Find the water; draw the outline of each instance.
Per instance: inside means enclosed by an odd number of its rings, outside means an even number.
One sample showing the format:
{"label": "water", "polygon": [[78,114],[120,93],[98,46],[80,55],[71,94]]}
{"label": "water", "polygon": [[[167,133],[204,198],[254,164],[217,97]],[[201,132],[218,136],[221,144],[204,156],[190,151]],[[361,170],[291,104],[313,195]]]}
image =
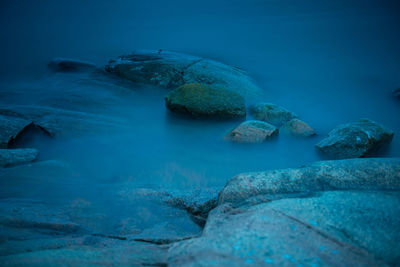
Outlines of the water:
{"label": "water", "polygon": [[[280,168],[296,167],[322,159],[313,146],[339,124],[370,118],[394,130],[395,136],[389,149],[379,152],[379,156],[400,157],[400,101],[392,96],[391,92],[400,86],[400,5],[398,1],[281,1],[214,1],[125,1],[45,1],[40,3],[29,1],[1,1],[0,6],[0,53],[2,60],[0,68],[1,104],[43,105],[107,115],[134,125],[133,130],[119,130],[108,134],[88,133],[78,138],[40,141],[33,144],[41,150],[40,160],[57,159],[68,163],[75,169],[74,178],[63,174],[57,181],[45,175],[35,183],[30,180],[11,181],[13,176],[5,173],[1,197],[29,197],[70,205],[80,199],[94,203],[95,212],[101,210],[106,216],[126,218],[138,211],[127,207],[135,203],[121,196],[120,191],[138,188],[155,188],[166,190],[221,187],[237,173]],[[49,60],[59,56],[87,60],[103,65],[111,58],[128,53],[136,49],[159,49],[176,51],[215,59],[247,70],[265,92],[259,101],[278,104],[296,113],[316,130],[318,136],[307,139],[298,139],[282,135],[273,141],[255,145],[232,144],[223,140],[224,135],[241,121],[223,121],[191,120],[175,116],[166,110],[164,103],[165,90],[136,85],[129,89],[108,84],[95,85],[79,75],[49,74],[46,65]],[[153,215],[159,211],[154,205],[142,203]],[[144,229],[150,224],[142,221],[139,225]],[[114,208],[103,208],[116,202]],[[80,103],[81,96],[86,102]]]}

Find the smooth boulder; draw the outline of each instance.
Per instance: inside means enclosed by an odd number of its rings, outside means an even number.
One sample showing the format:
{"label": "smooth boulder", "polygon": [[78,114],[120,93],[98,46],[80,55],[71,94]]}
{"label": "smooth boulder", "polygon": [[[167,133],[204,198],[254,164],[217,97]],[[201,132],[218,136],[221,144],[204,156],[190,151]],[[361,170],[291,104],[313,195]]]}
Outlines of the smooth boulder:
{"label": "smooth boulder", "polygon": [[194,117],[204,117],[227,118],[234,118],[246,116],[246,111],[244,98],[237,93],[224,89],[202,84],[195,83],[193,84],[185,84],[169,92],[165,98],[166,105],[168,109],[174,112],[190,115]]}
{"label": "smooth boulder", "polygon": [[280,128],[281,132],[294,136],[303,137],[308,137],[316,135],[315,131],[306,123],[298,119],[293,119],[287,122]]}
{"label": "smooth boulder", "polygon": [[393,131],[369,119],[362,119],[357,122],[340,125],[330,132],[327,137],[316,144],[316,148],[324,154],[333,159],[355,158],[367,156],[372,152],[374,152],[384,145],[388,145],[392,140],[394,134]]}
{"label": "smooth boulder", "polygon": [[270,103],[258,103],[260,104],[255,104],[250,106],[249,109],[250,114],[257,120],[260,120],[274,125],[278,127],[289,121],[298,117],[296,114],[280,106]]}
{"label": "smooth boulder", "polygon": [[365,158],[363,159],[355,159],[324,161],[320,161],[301,168],[293,168],[240,174],[230,180],[219,194],[218,204],[230,203],[236,206],[246,203],[256,203],[289,197],[308,196],[317,192],[333,190],[400,190],[400,158]]}
{"label": "smooth boulder", "polygon": [[229,132],[225,137],[226,140],[239,143],[260,143],[265,141],[272,137],[277,135],[279,131],[276,127],[268,123],[261,121],[251,120],[242,123],[238,126]]}
{"label": "smooth boulder", "polygon": [[396,264],[399,258],[399,245],[397,241],[399,237],[399,206],[400,202],[399,193],[337,191],[339,192],[327,192],[311,198],[289,198],[252,206],[246,206],[235,208],[228,204],[220,205],[210,213],[202,237],[176,243],[169,249],[169,266],[245,266],[249,265],[260,266],[382,266],[388,264]]}
{"label": "smooth boulder", "polygon": [[109,64],[104,68],[109,72],[134,82],[154,85],[166,88],[173,89],[187,83],[200,83],[210,85],[219,88],[233,91],[245,97],[259,95],[261,90],[248,75],[246,72],[238,68],[226,65],[216,61],[199,57],[167,51],[157,50],[138,50],[129,55],[121,56],[114,60],[110,60]]}
{"label": "smooth boulder", "polygon": [[0,113],[0,148],[8,148],[9,143],[16,139],[19,133],[20,134],[30,123],[31,125],[31,121],[13,116],[1,115]]}
{"label": "smooth boulder", "polygon": [[25,148],[27,149],[0,149],[0,166],[3,167],[8,167],[12,166],[31,162],[37,159],[37,157],[39,153],[39,151],[35,149]]}

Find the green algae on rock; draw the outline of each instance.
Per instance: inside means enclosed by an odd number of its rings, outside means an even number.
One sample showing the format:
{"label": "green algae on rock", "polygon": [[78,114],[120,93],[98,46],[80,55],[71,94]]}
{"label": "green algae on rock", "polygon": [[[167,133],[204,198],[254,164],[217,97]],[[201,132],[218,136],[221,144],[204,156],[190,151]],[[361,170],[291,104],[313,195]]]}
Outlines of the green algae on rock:
{"label": "green algae on rock", "polygon": [[316,146],[317,149],[328,156],[334,159],[354,158],[366,156],[371,152],[378,150],[381,146],[389,144],[392,140],[394,134],[393,131],[369,119],[361,119],[360,121],[341,125],[331,131],[326,138],[320,141]]}
{"label": "green algae on rock", "polygon": [[225,136],[225,139],[233,142],[244,143],[260,143],[265,141],[271,137],[277,135],[279,131],[276,127],[272,125],[262,121],[251,120],[242,123],[231,131]]}
{"label": "green algae on rock", "polygon": [[276,126],[279,127],[290,120],[298,117],[296,114],[280,106],[270,103],[261,103],[250,106],[249,111],[252,116],[257,120],[259,120],[267,122]]}
{"label": "green algae on rock", "polygon": [[168,93],[165,99],[167,108],[174,112],[188,114],[194,117],[204,117],[227,118],[246,117],[246,111],[244,98],[237,93],[223,89],[197,83],[192,84],[185,84]]}

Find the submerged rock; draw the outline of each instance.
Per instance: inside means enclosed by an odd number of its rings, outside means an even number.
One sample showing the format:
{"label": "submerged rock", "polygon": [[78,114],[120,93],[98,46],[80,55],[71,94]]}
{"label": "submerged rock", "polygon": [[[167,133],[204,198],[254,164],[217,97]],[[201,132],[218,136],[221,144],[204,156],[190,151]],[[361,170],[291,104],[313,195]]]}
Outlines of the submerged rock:
{"label": "submerged rock", "polygon": [[173,89],[187,83],[200,83],[210,85],[216,88],[220,88],[233,91],[243,96],[255,95],[259,94],[261,90],[246,73],[246,72],[238,68],[233,67],[211,60],[183,54],[165,51],[143,50],[138,50],[130,55],[120,57],[115,60],[111,60],[105,68],[109,72],[114,73],[119,76],[135,82],[154,85]]}
{"label": "submerged rock", "polygon": [[244,98],[238,94],[234,92],[201,84],[195,83],[193,84],[186,84],[179,87],[168,93],[165,99],[167,108],[174,112],[188,114],[195,117],[205,117],[228,118],[242,117],[246,116]]}
{"label": "submerged rock", "polygon": [[0,115],[0,148],[8,148],[8,144],[14,140],[21,131],[31,123],[31,121],[11,116]]}
{"label": "submerged rock", "polygon": [[35,149],[31,149],[27,148],[28,149],[0,149],[0,166],[2,167],[6,167],[27,163],[34,161],[37,157],[39,153],[39,151]]}
{"label": "submerged rock", "polygon": [[272,265],[281,266],[381,266],[387,263],[395,264],[399,256],[399,245],[396,241],[399,237],[399,211],[400,197],[399,193],[373,192],[326,192],[319,196],[311,198],[295,198],[279,200],[249,207],[233,208],[227,204],[219,206],[210,213],[206,226],[201,237],[176,243],[169,249],[170,266],[243,266],[247,265],[262,266]]}
{"label": "submerged rock", "polygon": [[295,136],[308,137],[312,136],[316,134],[314,130],[306,123],[298,119],[292,119],[284,124],[280,129],[282,132]]}
{"label": "submerged rock", "polygon": [[338,190],[400,190],[400,158],[388,158],[384,159],[376,158],[369,158],[367,159],[355,159],[324,161],[317,162],[305,167],[299,168],[275,170],[260,172],[240,174],[230,180],[219,195],[219,204],[228,203],[239,205],[244,202],[249,203],[255,203],[268,201],[281,198],[306,196],[319,191]]}
{"label": "submerged rock", "polygon": [[400,88],[399,88],[394,91],[393,92],[394,96],[398,98],[400,98]]}
{"label": "submerged rock", "polygon": [[257,120],[259,120],[267,122],[279,127],[283,124],[295,118],[298,118],[296,114],[280,106],[270,103],[261,103],[250,106],[249,111],[252,116]]}
{"label": "submerged rock", "polygon": [[70,72],[87,71],[96,69],[97,67],[95,64],[90,62],[73,59],[63,58],[55,58],[49,62],[48,67],[54,71],[59,72]]}
{"label": "submerged rock", "polygon": [[278,135],[278,129],[274,126],[268,123],[261,121],[250,120],[242,123],[226,135],[225,139],[233,142],[244,143],[260,143],[265,141],[271,137]]}
{"label": "submerged rock", "polygon": [[327,138],[320,141],[316,146],[321,152],[332,158],[338,159],[349,158],[353,158],[366,156],[370,153],[379,149],[381,146],[389,144],[392,140],[394,133],[389,129],[371,120],[366,119],[362,119],[358,122],[340,125],[329,133]]}

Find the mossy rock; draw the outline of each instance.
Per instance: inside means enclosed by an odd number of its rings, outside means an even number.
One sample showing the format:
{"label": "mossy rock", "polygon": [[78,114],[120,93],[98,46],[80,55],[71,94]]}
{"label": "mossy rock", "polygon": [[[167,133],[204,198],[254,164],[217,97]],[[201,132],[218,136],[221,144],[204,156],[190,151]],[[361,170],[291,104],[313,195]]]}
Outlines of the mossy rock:
{"label": "mossy rock", "polygon": [[204,117],[227,118],[231,118],[246,117],[245,99],[242,96],[234,92],[220,88],[210,86],[197,83],[183,85],[171,91],[165,98],[167,108],[174,112],[188,114],[194,117]]}
{"label": "mossy rock", "polygon": [[261,103],[250,106],[249,110],[251,115],[257,120],[267,122],[276,126],[279,127],[289,121],[298,117],[296,114],[280,106],[270,103]]}

